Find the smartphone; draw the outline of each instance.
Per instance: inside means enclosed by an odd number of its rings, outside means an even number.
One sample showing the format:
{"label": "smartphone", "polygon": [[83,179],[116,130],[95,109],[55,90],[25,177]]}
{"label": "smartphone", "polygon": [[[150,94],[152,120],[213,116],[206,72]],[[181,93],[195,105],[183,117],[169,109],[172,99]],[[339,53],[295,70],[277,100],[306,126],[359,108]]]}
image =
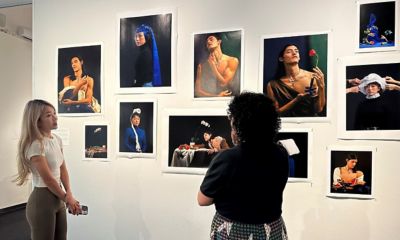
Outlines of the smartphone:
{"label": "smartphone", "polygon": [[[80,207],[82,211],[82,212],[78,214],[80,215],[88,215],[88,206],[84,205],[80,205]],[[72,213],[70,209],[69,208],[68,211],[71,215]]]}

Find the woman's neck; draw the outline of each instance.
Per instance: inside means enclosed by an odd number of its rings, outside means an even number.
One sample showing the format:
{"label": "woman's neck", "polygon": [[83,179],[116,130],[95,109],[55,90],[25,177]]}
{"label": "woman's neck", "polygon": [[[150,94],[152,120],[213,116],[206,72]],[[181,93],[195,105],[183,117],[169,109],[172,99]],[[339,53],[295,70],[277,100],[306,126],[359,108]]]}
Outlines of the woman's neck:
{"label": "woman's neck", "polygon": [[220,48],[215,48],[211,53],[217,60],[221,60],[223,55],[223,54]]}
{"label": "woman's neck", "polygon": [[79,70],[75,72],[74,73],[76,79],[77,79],[81,77],[83,72],[81,71],[83,70]]}
{"label": "woman's neck", "polygon": [[51,138],[52,138],[51,131],[41,131],[41,133],[44,137]]}
{"label": "woman's neck", "polygon": [[285,69],[287,77],[295,79],[300,73],[301,69],[299,68],[298,64],[294,64],[292,65],[285,65]]}

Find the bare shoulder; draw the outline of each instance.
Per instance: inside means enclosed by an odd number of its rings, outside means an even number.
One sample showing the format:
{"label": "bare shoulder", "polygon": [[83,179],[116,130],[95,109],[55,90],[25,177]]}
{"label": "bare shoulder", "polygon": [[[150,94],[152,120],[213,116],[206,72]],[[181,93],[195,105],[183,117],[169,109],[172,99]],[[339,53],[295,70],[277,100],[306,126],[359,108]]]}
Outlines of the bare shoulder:
{"label": "bare shoulder", "polygon": [[238,64],[239,62],[238,58],[231,56],[226,55],[227,57],[227,61],[231,64]]}
{"label": "bare shoulder", "polygon": [[302,69],[302,73],[300,73],[304,76],[308,77],[312,78],[311,77],[313,73],[314,72],[312,72]]}

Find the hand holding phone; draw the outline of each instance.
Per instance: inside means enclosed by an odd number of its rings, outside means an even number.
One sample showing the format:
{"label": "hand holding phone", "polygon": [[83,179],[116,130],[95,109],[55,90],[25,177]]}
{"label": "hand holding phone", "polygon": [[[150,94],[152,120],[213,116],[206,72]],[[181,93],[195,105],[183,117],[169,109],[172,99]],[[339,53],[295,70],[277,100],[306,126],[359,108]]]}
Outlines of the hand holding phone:
{"label": "hand holding phone", "polygon": [[[84,205],[79,205],[79,206],[81,210],[78,214],[79,215],[88,215],[88,206]],[[71,214],[73,214],[70,208],[68,208],[68,212]]]}

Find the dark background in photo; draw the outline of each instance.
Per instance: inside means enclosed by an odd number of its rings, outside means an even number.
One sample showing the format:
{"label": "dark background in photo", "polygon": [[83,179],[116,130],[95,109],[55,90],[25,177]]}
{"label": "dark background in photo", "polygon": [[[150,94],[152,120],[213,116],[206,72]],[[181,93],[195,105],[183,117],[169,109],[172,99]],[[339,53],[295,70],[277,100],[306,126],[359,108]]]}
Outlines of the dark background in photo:
{"label": "dark background in photo", "polygon": [[136,46],[135,41],[135,31],[141,24],[145,24],[151,27],[153,30],[158,50],[162,83],[162,87],[171,86],[171,56],[172,48],[171,50],[172,36],[172,14],[161,14],[159,15],[155,15],[135,17],[125,18],[120,18],[120,47],[119,51],[120,69],[120,88],[133,87],[134,77],[136,75],[135,70],[135,65],[136,59],[139,54],[139,47]]}
{"label": "dark background in photo", "polygon": [[333,150],[330,155],[331,159],[330,166],[330,180],[331,192],[334,192],[332,191],[333,181],[333,173],[335,168],[338,167],[342,167],[346,165],[346,159],[349,153],[350,154],[356,154],[358,160],[356,166],[357,169],[363,172],[364,176],[364,181],[366,182],[366,186],[370,187],[372,192],[372,152],[370,151],[347,151]]}
{"label": "dark background in photo", "polygon": [[220,136],[226,139],[227,143],[229,147],[233,147],[233,145],[230,133],[231,133],[231,129],[229,121],[227,116],[169,116],[169,145],[168,166],[170,166],[174,150],[181,144],[189,144],[193,136],[199,140],[195,143],[201,143],[204,139],[203,137],[204,129],[201,124],[203,120],[208,123],[209,123],[213,132],[213,136]]}
{"label": "dark background in photo", "polygon": [[[315,35],[295,36],[264,39],[263,66],[263,91],[266,95],[267,91],[266,90],[268,82],[276,78],[276,74],[278,67],[279,54],[282,49],[288,44],[293,44],[297,46],[299,50],[300,55],[299,68],[312,72],[313,63],[312,59],[309,55],[309,50],[314,49],[318,55],[318,66],[324,74],[325,78],[325,91],[327,92],[328,71],[327,67],[328,41],[328,34],[317,34]],[[326,116],[327,103],[324,110],[318,115],[322,116]]]}
{"label": "dark background in photo", "polygon": [[[97,99],[99,104],[102,105],[101,92],[101,45],[95,45],[91,46],[72,47],[64,48],[58,48],[58,93],[64,88],[64,77],[69,75],[73,75],[73,70],[71,64],[71,58],[77,56],[81,57],[83,60],[83,66],[84,72],[88,75],[93,78],[94,85],[93,90],[93,96]],[[64,108],[59,105],[58,107],[59,111]]]}
{"label": "dark background in photo", "polygon": [[371,12],[376,16],[376,20],[375,24],[378,28],[380,35],[384,35],[385,30],[391,30],[392,34],[386,36],[388,40],[392,42],[394,41],[394,37],[396,33],[395,24],[395,1],[391,1],[387,2],[372,3],[364,4],[360,4],[360,17],[359,42],[361,45],[363,38],[365,35],[364,31],[369,24]]}
{"label": "dark background in photo", "polygon": [[300,153],[299,154],[291,155],[294,160],[294,175],[288,177],[297,178],[308,178],[308,147],[309,149],[308,142],[308,133],[306,132],[279,132],[275,140],[293,139],[300,151]]}
{"label": "dark background in photo", "polygon": [[[107,149],[106,153],[99,154],[95,154],[92,158],[107,158],[108,149],[109,147],[107,144],[107,138],[108,130],[107,125],[86,125],[85,128],[85,149],[87,149],[90,147],[97,146],[101,147],[105,145]],[[97,129],[101,128],[100,129],[100,130]]]}
{"label": "dark background in photo", "polygon": [[147,145],[147,149],[146,153],[153,153],[153,134],[154,128],[153,130],[154,112],[154,102],[120,102],[120,110],[119,139],[119,152],[130,152],[126,146],[125,148],[124,141],[124,136],[126,128],[130,128],[131,126],[130,117],[132,113],[133,109],[140,108],[141,110],[139,127],[145,130],[146,135]]}
{"label": "dark background in photo", "polygon": [[[382,77],[391,76],[393,79],[400,80],[400,63],[392,63],[388,64],[378,64],[362,65],[346,66],[346,80],[348,79],[359,78],[360,80],[366,76],[371,73],[376,73]],[[359,92],[357,93],[352,93],[346,94],[346,130],[355,130],[354,122],[355,122],[356,111],[359,104],[367,98],[363,93]],[[397,106],[398,112],[397,114],[400,114],[400,92],[394,90],[392,91],[384,91],[382,95],[383,96],[387,97],[389,102],[393,102],[394,106]],[[347,82],[343,80],[343,85]]]}

